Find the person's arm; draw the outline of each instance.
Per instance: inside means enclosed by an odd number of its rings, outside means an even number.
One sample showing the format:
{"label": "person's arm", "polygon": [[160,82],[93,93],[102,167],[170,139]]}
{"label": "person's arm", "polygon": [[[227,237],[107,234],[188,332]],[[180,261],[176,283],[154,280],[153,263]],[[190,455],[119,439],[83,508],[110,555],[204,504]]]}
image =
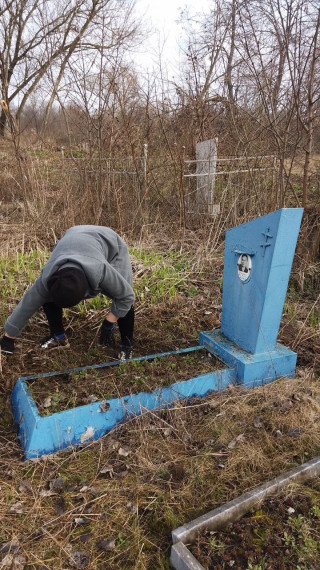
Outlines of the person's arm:
{"label": "person's arm", "polygon": [[5,334],[8,338],[14,338],[18,337],[28,321],[35,312],[46,302],[50,300],[48,292],[42,283],[41,277],[39,277],[28,290],[27,290],[19,303],[8,318],[4,326]]}
{"label": "person's arm", "polygon": [[116,322],[120,318],[125,316],[130,309],[134,301],[135,297],[132,287],[122,276],[117,270],[113,268],[111,264],[106,263],[104,275],[100,283],[101,292],[113,300],[107,318],[111,322]]}

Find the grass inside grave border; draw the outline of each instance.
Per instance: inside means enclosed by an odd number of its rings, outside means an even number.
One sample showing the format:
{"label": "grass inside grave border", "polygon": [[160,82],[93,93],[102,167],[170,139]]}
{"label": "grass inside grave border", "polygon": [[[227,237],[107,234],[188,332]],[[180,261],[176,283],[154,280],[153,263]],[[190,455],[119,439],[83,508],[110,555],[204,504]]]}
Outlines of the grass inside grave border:
{"label": "grass inside grave border", "polygon": [[25,378],[30,394],[36,404],[39,415],[43,417],[47,415],[99,401],[108,400],[142,392],[152,392],[158,388],[165,388],[177,382],[184,381],[225,367],[219,360],[209,355],[205,349],[200,349],[193,352],[161,356],[146,360],[135,360],[124,362],[114,366],[94,368],[89,366],[79,370],[60,372],[53,375],[34,378]]}

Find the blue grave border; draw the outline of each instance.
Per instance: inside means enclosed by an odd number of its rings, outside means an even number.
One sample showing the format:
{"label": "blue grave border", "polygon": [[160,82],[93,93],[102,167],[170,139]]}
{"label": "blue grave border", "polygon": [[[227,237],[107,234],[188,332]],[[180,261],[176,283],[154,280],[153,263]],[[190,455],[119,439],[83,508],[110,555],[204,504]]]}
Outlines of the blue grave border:
{"label": "blue grave border", "polygon": [[[62,371],[52,372],[21,377],[17,380],[12,393],[12,409],[14,421],[18,426],[18,438],[23,449],[25,460],[60,451],[70,446],[82,445],[100,438],[119,424],[135,416],[140,415],[149,410],[165,409],[177,401],[206,396],[211,392],[223,390],[230,384],[251,387],[265,384],[280,376],[294,377],[297,354],[279,344],[266,361],[259,355],[252,355],[238,349],[235,345],[228,347],[228,340],[218,331],[200,332],[200,344],[196,346],[133,358],[130,362],[147,360],[205,349],[219,359],[228,364],[228,368],[213,371],[187,380],[174,383],[167,387],[157,388],[152,392],[143,392],[136,394],[129,394],[122,397],[99,401],[59,412],[46,416],[41,416],[28,387],[28,382],[59,375],[93,369],[100,369],[125,363],[116,361],[73,368]],[[261,377],[261,361],[263,363],[265,375]]]}

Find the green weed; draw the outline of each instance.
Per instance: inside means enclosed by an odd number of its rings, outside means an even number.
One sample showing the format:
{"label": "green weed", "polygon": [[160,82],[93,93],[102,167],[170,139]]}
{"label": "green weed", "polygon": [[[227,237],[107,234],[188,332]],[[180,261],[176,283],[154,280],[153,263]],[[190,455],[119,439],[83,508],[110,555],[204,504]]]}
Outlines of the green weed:
{"label": "green weed", "polygon": [[0,295],[4,298],[9,298],[13,299],[22,295],[27,286],[28,286],[39,276],[40,272],[48,257],[48,251],[43,251],[33,250],[28,253],[18,253],[14,256],[0,257]]}
{"label": "green weed", "polygon": [[225,549],[226,546],[224,542],[219,540],[215,537],[212,537],[208,539],[208,541],[209,547],[212,552],[214,552]]}
{"label": "green weed", "polygon": [[251,560],[248,561],[248,565],[246,569],[247,570],[264,570],[266,569],[266,565],[262,563],[263,564],[255,564],[251,562]]}
{"label": "green weed", "polygon": [[132,248],[130,251],[137,259],[141,261],[147,270],[143,275],[134,282],[134,287],[137,299],[141,301],[147,299],[151,304],[155,304],[165,299],[169,300],[175,297],[177,294],[182,292],[188,295],[195,295],[198,290],[194,287],[191,288],[186,285],[186,274],[191,272],[191,263],[192,259],[176,252],[170,252],[165,256],[155,252]]}
{"label": "green weed", "polygon": [[309,326],[312,328],[318,328],[320,324],[320,311],[317,309],[313,308],[310,313],[307,322],[308,326]]}
{"label": "green weed", "polygon": [[316,505],[314,505],[311,510],[312,515],[319,519],[320,519],[320,507]]}

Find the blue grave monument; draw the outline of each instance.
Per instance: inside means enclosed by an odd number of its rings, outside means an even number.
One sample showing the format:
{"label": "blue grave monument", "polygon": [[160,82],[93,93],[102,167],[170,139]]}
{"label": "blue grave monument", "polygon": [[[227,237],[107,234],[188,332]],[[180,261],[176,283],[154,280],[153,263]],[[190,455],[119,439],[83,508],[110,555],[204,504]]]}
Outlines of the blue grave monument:
{"label": "blue grave monument", "polygon": [[290,208],[279,210],[226,231],[224,266],[221,329],[214,331],[200,334],[200,343],[223,360],[228,365],[236,368],[238,380],[247,385],[263,380],[271,380],[280,376],[290,376],[294,374],[297,354],[277,343],[277,338],[293,259],[303,212],[303,208]]}
{"label": "blue grave monument", "polygon": [[142,360],[199,350],[204,348],[226,364],[228,368],[203,374],[148,393],[131,394],[121,397],[93,403],[45,416],[40,415],[28,387],[28,382],[51,376],[84,370],[119,365],[119,361],[18,378],[12,394],[12,407],[14,420],[18,426],[18,437],[24,450],[25,458],[32,458],[58,451],[67,447],[86,443],[99,438],[118,424],[133,416],[148,410],[165,408],[180,399],[203,396],[211,392],[225,389],[228,384],[241,384],[246,386],[261,385],[282,376],[294,377],[297,354],[277,342],[278,333],[293,259],[303,212],[302,208],[282,209],[226,231],[224,266],[221,329],[200,333],[199,345],[166,353],[137,357],[132,360]]}

